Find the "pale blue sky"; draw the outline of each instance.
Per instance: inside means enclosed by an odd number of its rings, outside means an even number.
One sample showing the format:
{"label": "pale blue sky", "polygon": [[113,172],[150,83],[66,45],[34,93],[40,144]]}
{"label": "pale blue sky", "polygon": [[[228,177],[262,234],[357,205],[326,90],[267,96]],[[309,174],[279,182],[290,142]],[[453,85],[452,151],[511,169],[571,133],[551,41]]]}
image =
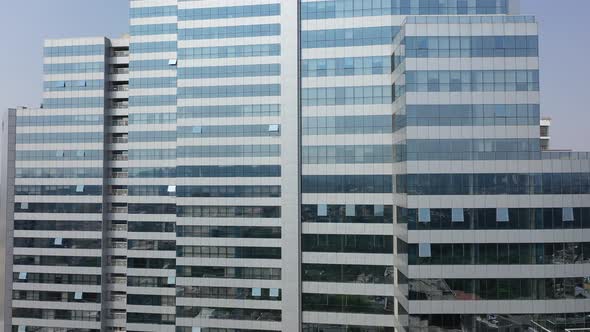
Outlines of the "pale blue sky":
{"label": "pale blue sky", "polygon": [[[3,47],[0,56],[0,109],[19,105],[38,106],[42,92],[42,46],[44,38],[99,36],[117,37],[128,31],[128,0],[1,0],[0,5],[0,34]],[[554,148],[571,148],[590,151],[590,103],[585,101],[590,93],[587,82],[590,77],[590,46],[588,34],[590,30],[590,0],[521,0],[521,13],[537,16],[541,27],[541,68],[542,114],[553,118],[553,129],[552,136]]]}

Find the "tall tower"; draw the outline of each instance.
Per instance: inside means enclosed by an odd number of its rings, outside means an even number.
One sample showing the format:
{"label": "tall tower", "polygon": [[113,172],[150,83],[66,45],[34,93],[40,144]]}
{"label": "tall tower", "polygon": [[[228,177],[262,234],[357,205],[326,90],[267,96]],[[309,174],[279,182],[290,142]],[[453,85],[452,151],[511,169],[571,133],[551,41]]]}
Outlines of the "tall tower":
{"label": "tall tower", "polygon": [[394,111],[395,191],[398,270],[403,276],[403,283],[398,280],[398,300],[409,313],[409,331],[428,331],[436,327],[446,330],[484,331],[489,329],[522,330],[526,327],[558,331],[584,323],[588,295],[585,290],[588,272],[584,249],[587,244],[579,231],[586,227],[588,170],[587,154],[566,153],[561,156],[541,151],[539,136],[539,83],[538,28],[534,18],[525,16],[413,16],[407,18],[394,42],[392,79],[395,93]]}
{"label": "tall tower", "polygon": [[543,152],[540,147],[538,29],[534,17],[515,15],[518,3],[505,0],[334,0],[316,1],[240,0],[134,0],[130,2],[130,35],[119,39],[97,38],[48,40],[45,45],[45,91],[42,109],[16,109],[14,204],[7,205],[8,229],[14,228],[13,243],[11,322],[13,331],[336,332],[564,330],[590,327],[588,294],[590,270],[590,165],[588,153]]}

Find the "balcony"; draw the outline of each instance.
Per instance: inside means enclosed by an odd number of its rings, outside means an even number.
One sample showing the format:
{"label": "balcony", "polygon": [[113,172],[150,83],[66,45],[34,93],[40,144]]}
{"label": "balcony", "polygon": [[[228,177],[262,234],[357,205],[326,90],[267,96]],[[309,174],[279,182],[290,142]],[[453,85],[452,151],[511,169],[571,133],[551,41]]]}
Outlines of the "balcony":
{"label": "balcony", "polygon": [[129,74],[129,68],[111,68],[109,72],[111,74]]}
{"label": "balcony", "polygon": [[126,302],[127,300],[127,296],[125,295],[116,294],[112,294],[109,299],[109,301],[118,302]]}
{"label": "balcony", "polygon": [[112,102],[111,104],[111,108],[114,109],[127,109],[129,107],[129,103],[125,101],[126,102]]}
{"label": "balcony", "polygon": [[128,155],[126,154],[113,154],[110,160],[113,161],[128,161]]}
{"label": "balcony", "polygon": [[128,213],[128,207],[124,207],[112,206],[109,211],[109,213]]}
{"label": "balcony", "polygon": [[126,224],[112,224],[110,228],[111,231],[127,231],[127,229],[128,229]]}
{"label": "balcony", "polygon": [[127,196],[128,194],[128,189],[112,189],[110,192],[111,195],[114,196]]}
{"label": "balcony", "polygon": [[118,312],[114,313],[110,313],[108,316],[109,319],[114,320],[126,320],[127,314],[124,312]]}
{"label": "balcony", "polygon": [[126,267],[127,265],[127,260],[125,259],[112,259],[110,263],[110,266],[119,266]]}
{"label": "balcony", "polygon": [[128,120],[129,119],[126,118],[122,119],[112,120],[112,126],[128,126]]}
{"label": "balcony", "polygon": [[112,172],[111,174],[111,178],[128,178],[128,172]]}
{"label": "balcony", "polygon": [[114,276],[109,278],[108,283],[115,284],[127,284],[127,278],[123,276]]}
{"label": "balcony", "polygon": [[116,144],[123,144],[128,143],[128,137],[124,136],[119,136],[115,137],[111,137],[111,143]]}
{"label": "balcony", "polygon": [[125,249],[127,249],[127,242],[111,242],[110,248]]}
{"label": "balcony", "polygon": [[116,92],[121,91],[129,91],[129,86],[127,85],[115,85],[110,87],[110,91]]}
{"label": "balcony", "polygon": [[121,51],[113,51],[111,54],[112,57],[125,57],[129,56],[129,52],[128,50],[125,50]]}

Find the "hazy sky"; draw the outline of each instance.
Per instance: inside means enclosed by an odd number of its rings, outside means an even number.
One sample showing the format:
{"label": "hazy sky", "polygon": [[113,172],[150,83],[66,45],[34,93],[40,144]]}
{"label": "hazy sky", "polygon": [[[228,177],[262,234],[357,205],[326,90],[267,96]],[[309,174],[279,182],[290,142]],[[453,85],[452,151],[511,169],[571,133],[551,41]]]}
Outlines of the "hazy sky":
{"label": "hazy sky", "polygon": [[[0,5],[0,34],[3,47],[0,56],[0,109],[22,105],[36,107],[40,104],[42,91],[42,47],[44,38],[80,37],[85,36],[104,36],[117,37],[128,31],[128,0],[1,0]],[[590,92],[588,81],[590,77],[590,37],[589,0],[521,0],[521,13],[537,16],[541,29],[541,65],[542,115],[553,117],[552,140],[553,148],[571,148],[590,151],[590,105],[584,100]]]}

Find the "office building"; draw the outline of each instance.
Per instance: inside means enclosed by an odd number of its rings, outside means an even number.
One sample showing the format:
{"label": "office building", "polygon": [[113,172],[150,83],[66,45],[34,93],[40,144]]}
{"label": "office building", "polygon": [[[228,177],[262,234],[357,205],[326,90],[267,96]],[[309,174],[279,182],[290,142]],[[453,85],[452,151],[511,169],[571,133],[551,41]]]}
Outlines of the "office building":
{"label": "office building", "polygon": [[534,17],[518,15],[518,3],[506,0],[330,0],[326,1],[264,0],[131,0],[129,37],[48,40],[45,44],[43,108],[17,110],[14,204],[13,294],[9,312],[13,331],[337,332],[448,331],[526,331],[543,328],[552,331],[589,327],[590,227],[590,158],[589,154],[541,152],[539,129],[540,118],[538,28]]}

